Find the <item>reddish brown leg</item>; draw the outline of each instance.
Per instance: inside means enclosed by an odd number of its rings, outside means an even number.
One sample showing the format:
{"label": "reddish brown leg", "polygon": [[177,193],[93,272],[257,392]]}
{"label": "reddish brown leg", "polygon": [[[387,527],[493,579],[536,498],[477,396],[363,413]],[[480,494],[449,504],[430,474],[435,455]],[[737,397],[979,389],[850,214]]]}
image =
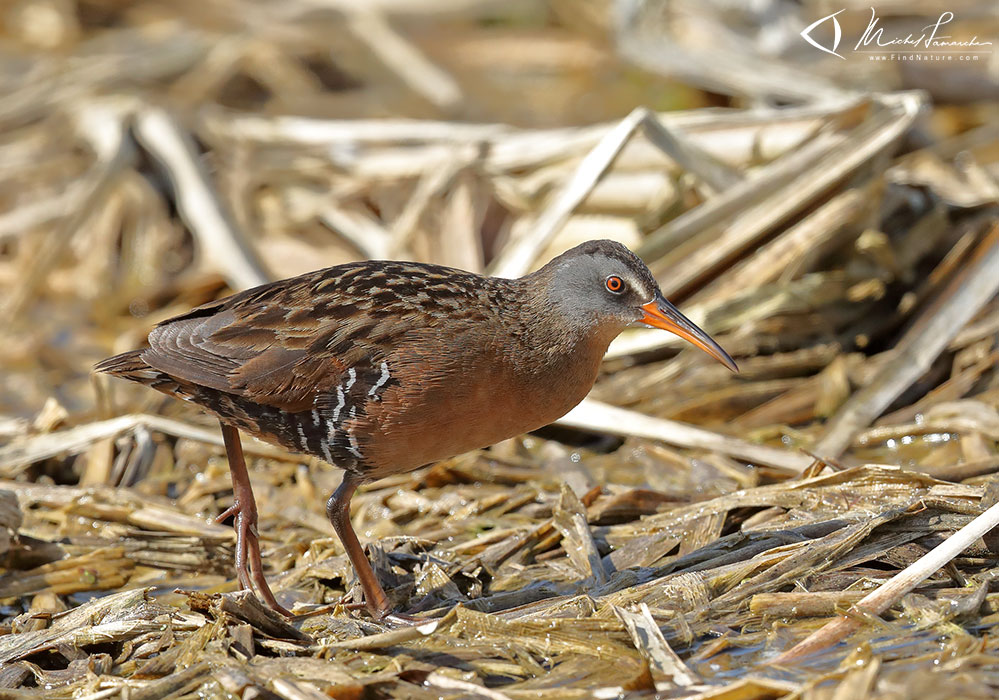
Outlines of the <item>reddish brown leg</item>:
{"label": "reddish brown leg", "polygon": [[223,520],[230,515],[235,515],[234,527],[236,534],[235,568],[241,588],[255,591],[271,608],[287,616],[293,615],[277,602],[263,574],[257,527],[257,510],[247,469],[245,463],[238,430],[232,426],[221,424],[233,486],[234,504],[218,517]]}
{"label": "reddish brown leg", "polygon": [[389,602],[367,558],[351,524],[349,510],[350,500],[361,480],[358,476],[345,472],[342,483],[332,495],[327,504],[327,515],[349,558],[362,587],[367,608],[374,618],[381,619],[389,613]]}

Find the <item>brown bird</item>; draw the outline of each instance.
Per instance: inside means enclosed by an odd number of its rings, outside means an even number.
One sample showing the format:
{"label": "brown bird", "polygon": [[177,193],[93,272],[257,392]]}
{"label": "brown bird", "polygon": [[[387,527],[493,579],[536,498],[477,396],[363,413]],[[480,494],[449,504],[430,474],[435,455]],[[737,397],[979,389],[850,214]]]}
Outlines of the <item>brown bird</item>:
{"label": "brown bird", "polygon": [[349,502],[359,483],[410,470],[541,427],[563,416],[589,392],[608,344],[626,327],[635,323],[668,330],[700,347],[734,371],[737,367],[729,355],[663,297],[653,276],[639,258],[615,241],[591,241],[569,250],[535,272],[518,279],[493,278],[436,265],[393,261],[364,261],[335,266],[243,291],[160,323],[148,336],[149,347],[108,358],[95,367],[203,406],[220,420],[234,490],[234,503],[219,519],[235,515],[237,577],[243,589],[255,588],[271,607],[287,614],[274,597],[263,575],[257,531],[257,512],[237,430],[289,449],[316,457],[345,470],[343,481],[327,502],[327,514],[359,578],[370,614],[381,619],[391,608],[349,521]]}

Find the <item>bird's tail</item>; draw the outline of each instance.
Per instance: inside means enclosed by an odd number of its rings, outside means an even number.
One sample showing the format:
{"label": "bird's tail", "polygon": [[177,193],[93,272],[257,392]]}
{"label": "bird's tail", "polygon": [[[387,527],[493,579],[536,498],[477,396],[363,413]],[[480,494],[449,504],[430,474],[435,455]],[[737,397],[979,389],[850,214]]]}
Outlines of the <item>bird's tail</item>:
{"label": "bird's tail", "polygon": [[148,365],[141,357],[143,350],[134,350],[107,358],[97,363],[94,367],[94,372],[110,374],[146,385],[152,385],[165,379],[166,375]]}

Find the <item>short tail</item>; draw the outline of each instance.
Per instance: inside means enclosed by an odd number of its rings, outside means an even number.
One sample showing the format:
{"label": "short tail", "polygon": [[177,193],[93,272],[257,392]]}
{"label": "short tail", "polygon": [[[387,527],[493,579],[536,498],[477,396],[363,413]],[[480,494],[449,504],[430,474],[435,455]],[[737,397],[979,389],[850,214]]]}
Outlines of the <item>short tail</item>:
{"label": "short tail", "polygon": [[94,372],[107,373],[144,384],[150,385],[165,378],[163,373],[153,368],[140,358],[144,350],[134,350],[107,358],[97,363],[94,367]]}

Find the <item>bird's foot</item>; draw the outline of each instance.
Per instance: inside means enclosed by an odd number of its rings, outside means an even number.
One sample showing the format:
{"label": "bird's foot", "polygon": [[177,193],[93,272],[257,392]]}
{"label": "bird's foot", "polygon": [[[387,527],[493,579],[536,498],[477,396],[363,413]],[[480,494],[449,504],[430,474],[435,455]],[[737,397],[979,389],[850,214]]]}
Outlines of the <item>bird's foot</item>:
{"label": "bird's foot", "polygon": [[292,613],[278,603],[269,586],[263,573],[262,561],[257,527],[257,512],[254,503],[247,507],[238,499],[216,519],[217,522],[235,515],[234,527],[236,535],[235,567],[238,581],[241,589],[255,591],[269,607],[287,617],[293,617]]}
{"label": "bird's foot", "polygon": [[416,617],[412,615],[393,611],[387,604],[385,600],[386,605],[384,609],[380,609],[365,602],[347,602],[352,593],[348,592],[335,604],[335,608],[348,611],[366,610],[373,620],[391,627],[413,626],[432,621],[437,618]]}
{"label": "bird's foot", "polygon": [[347,591],[334,605],[333,608],[349,611],[354,611],[368,608],[365,602],[349,602],[348,598],[351,598],[351,592]]}

